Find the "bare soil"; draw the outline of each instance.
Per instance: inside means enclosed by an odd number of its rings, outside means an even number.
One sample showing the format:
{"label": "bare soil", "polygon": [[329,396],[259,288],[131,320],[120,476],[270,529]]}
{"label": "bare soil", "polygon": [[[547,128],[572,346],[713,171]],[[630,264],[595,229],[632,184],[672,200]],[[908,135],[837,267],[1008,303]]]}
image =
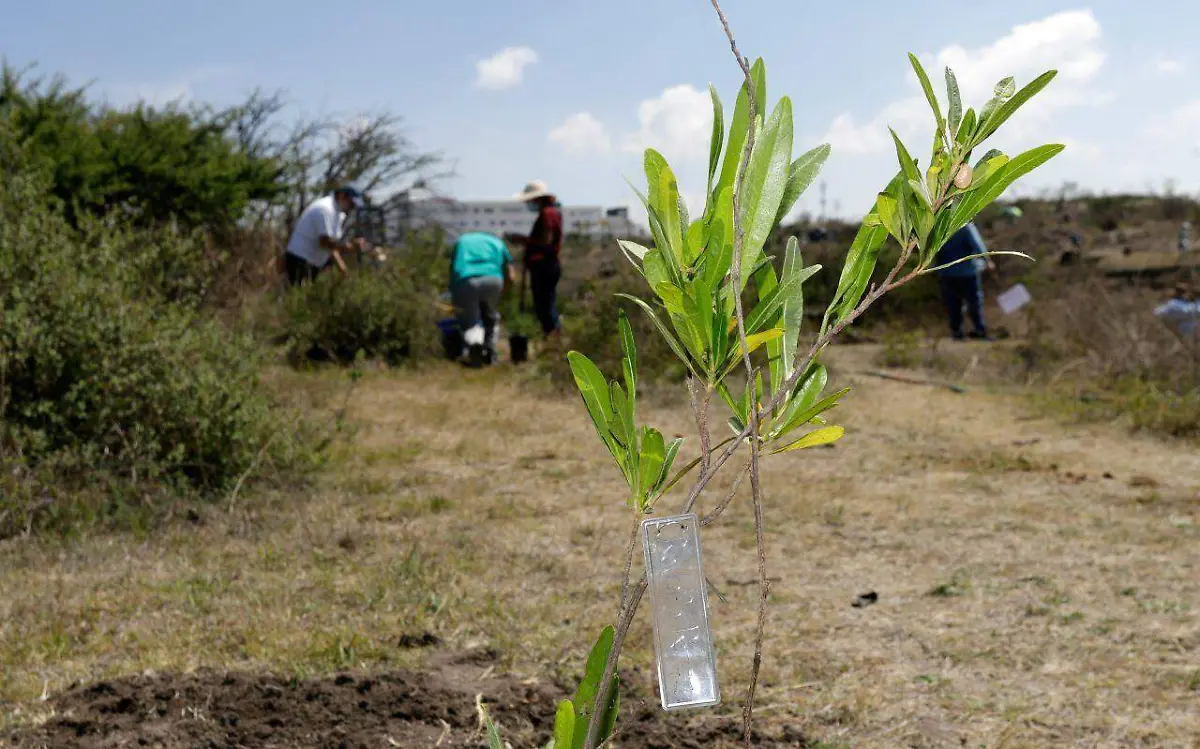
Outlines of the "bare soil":
{"label": "bare soil", "polygon": [[[550,735],[555,705],[568,694],[561,687],[531,679],[494,675],[494,654],[486,651],[438,655],[431,670],[364,674],[350,672],[304,680],[260,673],[228,672],[206,669],[187,674],[149,674],[104,681],[72,688],[48,701],[49,717],[37,725],[0,735],[0,746],[39,749],[43,747],[93,749],[148,747],[155,749],[265,749],[301,747],[329,747],[339,749],[374,749],[378,747],[468,747],[487,746],[477,705],[481,702],[512,746],[538,746]],[[634,749],[694,748],[733,745],[739,743],[742,731],[736,719],[706,720],[697,715],[677,715],[664,719],[658,710],[646,704],[639,673],[635,678],[618,737],[618,746]],[[757,731],[753,743],[762,747],[804,746],[803,738],[796,729],[787,726],[768,735]]]}

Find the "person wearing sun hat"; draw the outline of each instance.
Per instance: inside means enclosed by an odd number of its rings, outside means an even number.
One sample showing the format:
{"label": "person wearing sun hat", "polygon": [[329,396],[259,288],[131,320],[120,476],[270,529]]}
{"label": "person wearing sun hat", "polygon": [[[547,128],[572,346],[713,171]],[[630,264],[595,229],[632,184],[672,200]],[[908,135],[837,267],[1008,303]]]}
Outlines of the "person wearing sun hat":
{"label": "person wearing sun hat", "polygon": [[284,257],[284,268],[290,285],[297,285],[313,279],[326,268],[332,258],[341,272],[346,274],[347,270],[341,255],[343,252],[362,251],[367,245],[361,237],[351,242],[342,241],[344,223],[348,213],[364,205],[361,191],[353,185],[343,185],[330,194],[317,199],[306,208],[297,220],[288,243]]}
{"label": "person wearing sun hat", "polygon": [[561,327],[556,304],[557,285],[561,276],[561,252],[563,237],[563,218],[556,199],[544,182],[535,179],[513,198],[525,203],[530,210],[538,214],[529,235],[508,234],[505,238],[514,243],[524,246],[523,264],[529,275],[535,313],[546,336],[556,335]]}

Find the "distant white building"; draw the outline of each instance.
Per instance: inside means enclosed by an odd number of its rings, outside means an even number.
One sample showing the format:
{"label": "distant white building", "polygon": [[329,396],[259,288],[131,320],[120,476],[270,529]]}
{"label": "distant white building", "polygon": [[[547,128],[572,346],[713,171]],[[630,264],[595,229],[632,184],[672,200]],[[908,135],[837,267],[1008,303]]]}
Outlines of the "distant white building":
{"label": "distant white building", "polygon": [[[439,225],[452,236],[470,232],[488,232],[500,235],[507,233],[528,234],[537,216],[522,203],[512,200],[482,200],[460,201],[431,194],[426,191],[410,191],[394,197],[383,206],[387,237],[401,237],[408,230]],[[606,209],[600,206],[567,206],[562,207],[565,234],[599,239],[643,236],[647,232],[629,219],[627,208],[622,207]]]}

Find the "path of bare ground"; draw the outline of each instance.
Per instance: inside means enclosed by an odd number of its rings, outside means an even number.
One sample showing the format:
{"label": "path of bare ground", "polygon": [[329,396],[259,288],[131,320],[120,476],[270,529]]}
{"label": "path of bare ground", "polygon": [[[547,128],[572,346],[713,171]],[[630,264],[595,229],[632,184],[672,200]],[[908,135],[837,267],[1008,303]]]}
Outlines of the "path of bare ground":
{"label": "path of bare ground", "polygon": [[[1111,426],[1069,426],[1033,412],[1027,400],[973,387],[966,393],[858,377],[878,351],[862,345],[831,351],[835,378],[856,386],[836,415],[849,434],[836,448],[781,456],[764,470],[772,598],[760,706],[765,741],[828,747],[1196,747],[1200,726],[1200,460],[1194,443],[1166,442]],[[471,374],[448,369],[419,374],[370,375],[351,403],[363,428],[320,486],[306,496],[245,498],[147,538],[95,537],[64,545],[16,542],[0,548],[0,715],[23,745],[87,698],[58,695],[75,683],[111,682],[142,671],[275,673],[328,695],[352,692],[335,674],[374,678],[398,694],[403,685],[456,683],[454,738],[471,736],[475,688],[445,676],[445,658],[484,645],[498,654],[484,683],[497,675],[495,699],[515,749],[547,741],[550,704],[506,715],[500,707],[529,678],[547,685],[573,685],[594,634],[615,616],[620,560],[630,530],[620,482],[576,398],[547,397],[504,370]],[[704,536],[707,574],[714,585],[714,629],[725,705],[687,717],[716,738],[732,737],[752,650],[756,594],[751,513],[739,501]],[[669,433],[691,434],[685,405],[645,405],[641,416]],[[632,630],[626,665],[636,673],[650,673],[649,626],[643,615]],[[658,725],[652,681],[646,682],[622,720]],[[288,375],[291,388],[335,401],[332,380]],[[390,717],[379,712],[346,730],[378,731],[374,745],[385,746]],[[420,724],[410,742],[435,741],[441,723]],[[725,476],[703,502],[710,507],[732,481]],[[256,677],[236,676],[237,689],[253,691]],[[856,609],[856,597],[876,592],[877,603]],[[210,676],[184,676],[180,684],[212,684]],[[440,644],[417,648],[427,632]]]}

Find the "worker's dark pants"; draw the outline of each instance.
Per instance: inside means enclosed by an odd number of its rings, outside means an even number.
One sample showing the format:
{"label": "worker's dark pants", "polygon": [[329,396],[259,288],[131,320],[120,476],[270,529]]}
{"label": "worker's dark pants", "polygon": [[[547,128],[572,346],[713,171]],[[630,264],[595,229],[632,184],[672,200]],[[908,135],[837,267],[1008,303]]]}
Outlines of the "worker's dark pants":
{"label": "worker's dark pants", "polygon": [[954,337],[959,338],[963,337],[963,307],[965,303],[976,335],[986,335],[986,328],[982,313],[982,289],[979,274],[961,277],[947,276],[940,276],[939,280],[942,296],[948,316],[951,332]]}
{"label": "worker's dark pants", "polygon": [[296,286],[315,279],[324,268],[313,265],[303,258],[289,252],[285,254],[285,270],[289,285]]}
{"label": "worker's dark pants", "polygon": [[547,334],[554,332],[559,326],[559,317],[556,305],[556,289],[561,276],[561,267],[557,259],[546,259],[533,262],[528,266],[534,311],[543,328],[543,332]]}

